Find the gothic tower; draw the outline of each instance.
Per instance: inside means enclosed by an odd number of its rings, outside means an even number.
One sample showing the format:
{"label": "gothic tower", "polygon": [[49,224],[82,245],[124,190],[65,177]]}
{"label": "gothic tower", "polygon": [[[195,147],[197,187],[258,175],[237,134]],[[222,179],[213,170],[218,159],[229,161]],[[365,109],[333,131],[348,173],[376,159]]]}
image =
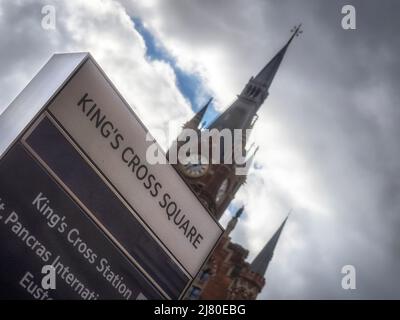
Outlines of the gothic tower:
{"label": "gothic tower", "polygon": [[274,252],[280,236],[288,218],[287,216],[278,229],[250,264],[245,263],[238,276],[232,280],[231,284],[228,290],[228,295],[227,299],[232,300],[254,300],[264,287],[265,283],[265,275],[270,262],[271,262]]}
{"label": "gothic tower", "polygon": [[265,285],[265,275],[272,258],[279,239],[286,223],[288,217],[283,221],[281,225],[251,263],[245,262],[249,252],[240,245],[231,241],[230,235],[237,224],[244,208],[242,207],[236,213],[229,222],[226,228],[225,232],[208,262],[194,282],[187,294],[187,299],[193,299],[212,300],[216,299],[223,300],[255,300]]}
{"label": "gothic tower", "polygon": [[[288,47],[295,36],[301,33],[300,25],[292,30],[293,34],[283,47],[256,76],[251,78],[233,103],[209,125],[205,128],[198,128],[211,100],[189,121],[183,127],[183,131],[169,151],[167,156],[171,156],[171,150],[179,150],[173,154],[178,154],[190,137],[185,129],[191,129],[197,137],[201,137],[196,148],[198,154],[188,156],[186,163],[182,162],[180,157],[175,158],[177,162],[176,167],[204,205],[209,209],[216,218],[220,218],[234,197],[240,186],[246,182],[246,173],[258,148],[247,148],[246,130],[251,131],[257,119],[257,112],[269,94],[269,89],[283,59]],[[228,152],[221,141],[228,142],[224,140],[214,142],[210,136],[214,137],[225,130],[231,133],[231,144],[227,144]],[[246,166],[242,169],[243,163],[238,163],[235,156],[239,153],[247,161]],[[233,137],[239,129],[241,137],[239,146],[234,143]],[[206,128],[211,134],[205,141],[202,135]],[[211,161],[215,156],[219,159],[219,164]],[[210,157],[203,157],[205,150]],[[219,144],[219,148],[214,144]]]}

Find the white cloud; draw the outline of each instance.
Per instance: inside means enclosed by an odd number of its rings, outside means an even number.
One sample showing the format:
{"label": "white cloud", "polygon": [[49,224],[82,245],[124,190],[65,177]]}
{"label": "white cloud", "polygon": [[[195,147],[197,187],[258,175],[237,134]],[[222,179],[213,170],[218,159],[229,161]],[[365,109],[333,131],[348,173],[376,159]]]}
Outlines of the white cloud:
{"label": "white cloud", "polygon": [[[192,113],[191,108],[178,89],[175,83],[175,73],[166,62],[146,60],[144,40],[134,28],[130,17],[119,3],[111,0],[97,1],[23,1],[1,2],[0,7],[2,12],[8,12],[0,22],[1,33],[0,38],[1,49],[0,63],[3,71],[0,80],[2,91],[0,98],[0,113],[22,89],[51,55],[58,52],[89,51],[98,62],[128,102],[140,116],[148,127],[156,133],[161,129],[165,130],[170,119],[182,124]],[[56,7],[56,31],[41,29],[41,7],[50,4]],[[155,134],[156,138],[162,143],[165,141],[164,136]]]}

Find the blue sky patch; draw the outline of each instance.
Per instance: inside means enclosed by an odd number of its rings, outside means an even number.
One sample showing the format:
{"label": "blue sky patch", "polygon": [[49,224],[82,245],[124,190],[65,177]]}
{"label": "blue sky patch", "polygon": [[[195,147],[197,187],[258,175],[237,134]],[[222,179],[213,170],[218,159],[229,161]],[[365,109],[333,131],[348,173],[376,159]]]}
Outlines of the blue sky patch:
{"label": "blue sky patch", "polygon": [[[195,74],[186,72],[177,66],[176,60],[162,45],[144,25],[140,18],[133,17],[134,26],[136,30],[142,37],[145,43],[146,49],[146,57],[150,60],[159,60],[169,64],[174,71],[176,76],[176,85],[182,94],[191,104],[193,111],[198,111],[208,100],[210,96],[199,96],[199,92],[203,92],[205,91],[200,77]],[[218,114],[213,105],[213,103],[211,103],[203,119],[208,123],[215,118]],[[198,104],[200,100],[202,103]]]}

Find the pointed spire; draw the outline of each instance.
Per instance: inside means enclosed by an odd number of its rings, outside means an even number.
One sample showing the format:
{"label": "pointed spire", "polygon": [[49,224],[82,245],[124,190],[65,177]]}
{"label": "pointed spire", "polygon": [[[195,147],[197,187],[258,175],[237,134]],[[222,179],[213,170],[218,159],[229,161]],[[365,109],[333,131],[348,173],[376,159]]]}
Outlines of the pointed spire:
{"label": "pointed spire", "polygon": [[239,218],[242,214],[244,210],[244,205],[237,210],[237,211],[234,217],[232,217],[232,218],[227,225],[225,232],[227,236],[228,235],[233,231],[234,227],[235,228]]}
{"label": "pointed spire", "polygon": [[299,36],[302,32],[301,28],[301,24],[291,29],[292,35],[284,46],[270,61],[258,74],[254,79],[254,80],[263,84],[268,90],[276,74],[283,59],[287,49],[290,44],[295,36]]}
{"label": "pointed spire", "polygon": [[259,108],[267,97],[269,93],[269,88],[277,72],[287,50],[294,37],[303,32],[300,30],[301,24],[291,30],[293,33],[285,45],[256,76],[251,78],[242,91],[238,99],[213,121],[209,127],[210,129],[215,128],[221,130],[225,128],[232,129],[250,129],[252,126],[254,118]]}
{"label": "pointed spire", "polygon": [[277,244],[282,231],[289,216],[290,211],[288,215],[284,220],[281,225],[272,237],[266,244],[250,265],[250,269],[254,272],[262,276],[264,276],[270,262],[273,256],[274,251]]}
{"label": "pointed spire", "polygon": [[208,108],[208,107],[213,99],[212,96],[208,101],[193,117],[193,118],[186,123],[185,123],[184,127],[186,128],[190,128],[197,129],[199,126],[203,117],[206,112]]}

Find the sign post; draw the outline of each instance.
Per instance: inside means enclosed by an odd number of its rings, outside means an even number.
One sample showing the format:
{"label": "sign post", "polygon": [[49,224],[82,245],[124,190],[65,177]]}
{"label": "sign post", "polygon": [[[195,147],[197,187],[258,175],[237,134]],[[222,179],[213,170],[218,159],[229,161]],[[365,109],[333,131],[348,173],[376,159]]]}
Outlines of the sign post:
{"label": "sign post", "polygon": [[[172,166],[168,164],[151,165],[146,160],[146,149],[156,141],[146,141],[147,130],[93,59],[89,53],[55,54],[0,117],[0,299],[180,299],[215,246],[223,231],[220,225],[204,207]],[[56,289],[50,289],[42,284],[44,265],[53,265],[56,276]]]}

